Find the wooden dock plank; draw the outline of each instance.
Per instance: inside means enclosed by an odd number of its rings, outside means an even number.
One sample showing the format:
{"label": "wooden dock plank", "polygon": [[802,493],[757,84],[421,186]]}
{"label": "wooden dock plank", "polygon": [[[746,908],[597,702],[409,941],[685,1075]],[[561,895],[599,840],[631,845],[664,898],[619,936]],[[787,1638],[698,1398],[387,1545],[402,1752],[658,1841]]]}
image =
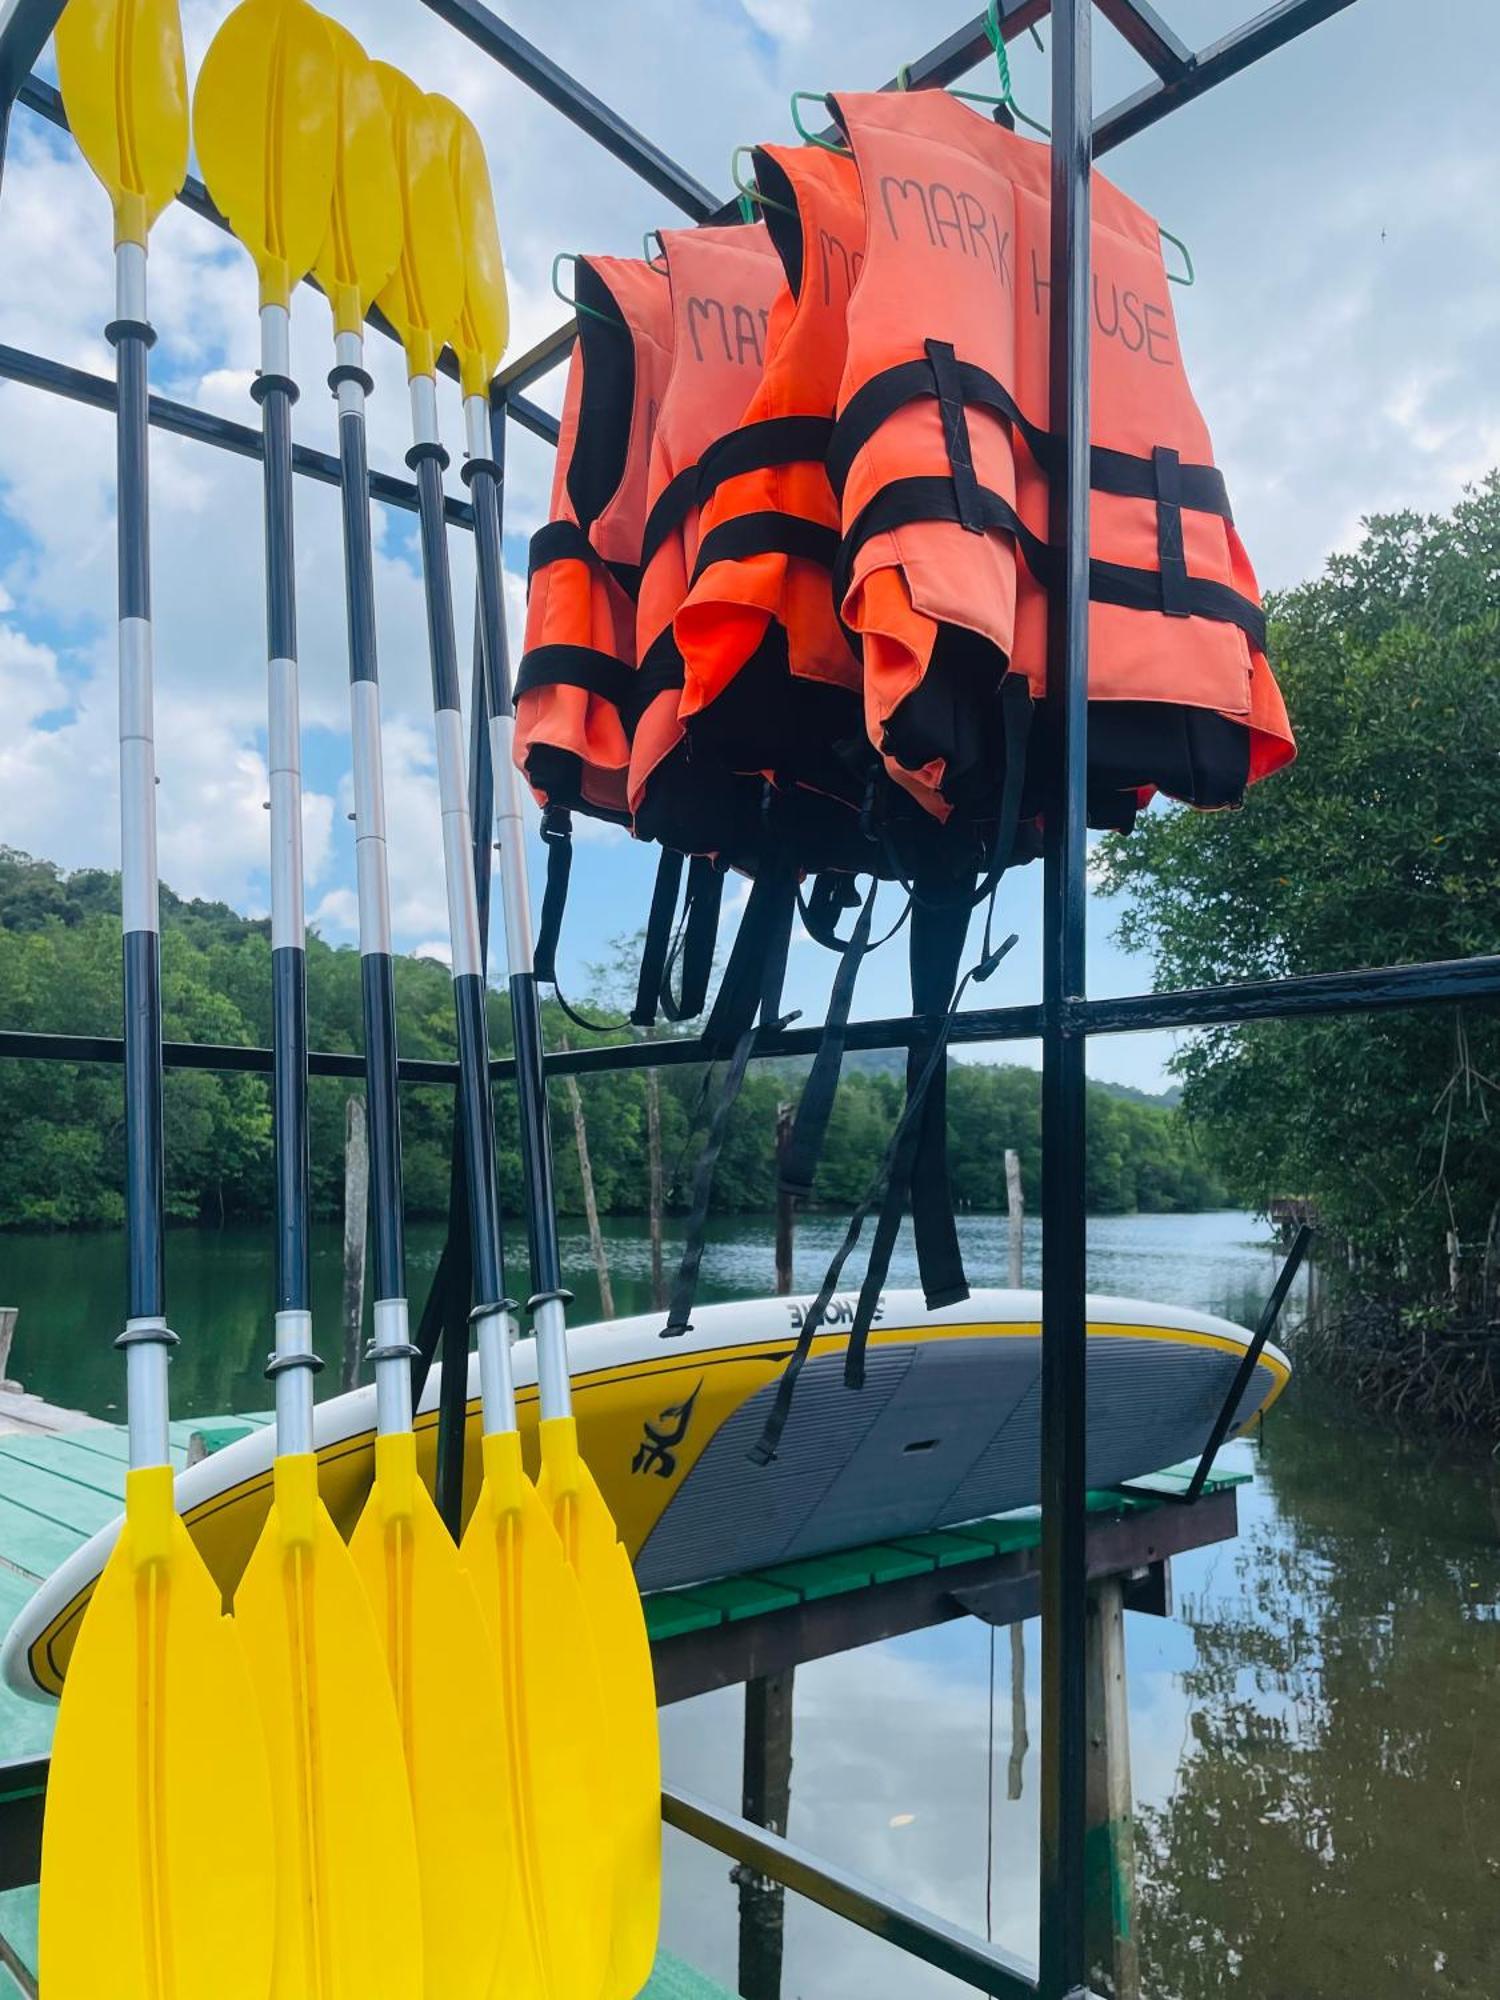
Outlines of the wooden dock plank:
{"label": "wooden dock plank", "polygon": [[[121,1509],[117,1498],[57,1473],[45,1464],[0,1454],[0,1494],[9,1502],[71,1530],[86,1539],[118,1517]],[[0,1542],[0,1561],[6,1558],[6,1547]]]}
{"label": "wooden dock plank", "polygon": [[0,1489],[4,1486],[8,1460],[41,1468],[111,1498],[119,1509],[123,1508],[126,1464],[91,1453],[76,1452],[68,1437],[37,1439],[16,1436],[0,1437]]}

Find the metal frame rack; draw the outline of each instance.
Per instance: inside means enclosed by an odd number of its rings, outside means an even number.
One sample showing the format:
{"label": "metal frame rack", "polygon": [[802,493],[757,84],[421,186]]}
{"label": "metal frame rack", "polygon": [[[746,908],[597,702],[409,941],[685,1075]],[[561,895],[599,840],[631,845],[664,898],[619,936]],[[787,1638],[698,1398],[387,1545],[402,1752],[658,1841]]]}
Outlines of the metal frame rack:
{"label": "metal frame rack", "polygon": [[[1051,424],[1067,446],[1055,492],[1054,538],[1065,557],[1052,625],[1049,738],[1054,747],[1045,855],[1043,995],[1040,1004],[966,1012],[953,1039],[967,1044],[1041,1037],[1043,1048],[1043,1708],[1040,1969],[1034,1969],[820,1862],[746,1822],[668,1795],[669,1822],[989,1995],[1086,2000],[1085,1883],[1085,1530],[1084,1073],[1090,1035],[1500,998],[1500,957],[1400,966],[1104,1000],[1087,998],[1085,974],[1085,761],[1088,579],[1090,162],[1354,3],[1350,0],[1278,0],[1246,25],[1196,53],[1188,48],[1147,0],[999,0],[998,19],[1008,40],[1051,16],[1052,109]],[[522,82],[695,223],[730,215],[712,192],[477,0],[422,0],[435,15]],[[30,73],[61,11],[62,0],[0,0],[0,148],[16,103],[58,126],[66,124],[56,90]],[[494,455],[502,462],[508,421],[555,443],[558,425],[526,392],[567,354],[574,335],[569,323],[503,370],[492,388]],[[1094,117],[1090,44],[1095,7],[1155,72],[1142,89]],[[114,384],[38,355],[0,346],[0,376],[110,409]],[[906,67],[907,88],[943,87],[989,54],[983,14]],[[551,1074],[703,1060],[698,1042],[674,1041],[549,1054]],[[150,420],[160,428],[247,456],[259,455],[258,434],[218,417],[155,397]],[[0,1033],[0,1056],[81,1061],[119,1061],[120,1044],[99,1038]],[[270,1069],[269,1051],[171,1045],[167,1062],[198,1067]],[[851,1027],[851,1048],[901,1048],[915,1033],[912,1020],[892,1017]],[[817,1035],[798,1030],[762,1034],[758,1057],[809,1053]],[[473,784],[487,786],[482,680],[475,681]],[[375,496],[398,507],[414,508],[415,491],[406,481],[378,475]],[[335,482],[336,461],[301,447],[297,471]],[[0,1772],[0,1791],[34,1817],[36,1791]],[[404,1063],[409,1082],[451,1083],[447,1064]],[[358,1076],[358,1057],[313,1056],[314,1073]],[[223,226],[201,184],[189,181],[181,200]],[[429,1353],[441,1318],[463,1324],[467,1297],[424,1330]],[[468,507],[450,500],[450,519],[468,525]]]}

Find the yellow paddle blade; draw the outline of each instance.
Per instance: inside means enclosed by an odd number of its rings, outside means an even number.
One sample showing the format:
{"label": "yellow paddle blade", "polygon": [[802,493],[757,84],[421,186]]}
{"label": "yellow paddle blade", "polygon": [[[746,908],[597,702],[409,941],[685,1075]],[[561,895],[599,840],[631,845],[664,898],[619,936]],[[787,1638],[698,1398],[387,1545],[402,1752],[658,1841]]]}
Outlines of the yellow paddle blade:
{"label": "yellow paddle blade", "polygon": [[116,243],[145,244],[149,227],[181,189],[187,172],[189,144],[188,88],[177,0],[69,0],[54,32],[60,88],[71,129],[86,160],[112,197]]}
{"label": "yellow paddle blade", "polygon": [[220,1594],[175,1513],[170,1466],[128,1474],[125,1526],[96,1588],[73,1655],[56,1727],[44,1825],[40,1920],[40,1980],[49,2000],[266,2000],[271,1975],[274,1913],[273,1826],[266,1757],[254,1695],[234,1627],[223,1615]]}
{"label": "yellow paddle blade", "polygon": [[335,155],[331,203],[326,232],[314,263],[315,274],[331,302],[336,333],[359,333],[369,308],[395,269],[401,250],[401,208],[390,119],[375,68],[359,43],[341,24],[328,21],[337,66]]}
{"label": "yellow paddle blade", "polygon": [[375,67],[392,123],[402,223],[400,260],[377,299],[404,344],[412,377],[434,374],[438,353],[454,333],[464,302],[464,255],[460,221],[447,160],[448,123],[436,99],[425,96],[405,75],[380,62]]}
{"label": "yellow paddle blade", "polygon": [[203,61],[194,98],[193,137],[209,192],[257,263],[261,304],[289,307],[291,290],[312,267],[326,230],[332,192],[336,125],[337,68],[326,20],[303,0],[244,0],[221,24]]}
{"label": "yellow paddle blade", "polygon": [[462,234],[465,290],[462,308],[451,340],[459,361],[462,391],[466,397],[486,394],[504,353],[509,331],[508,296],[491,180],[481,138],[469,118],[447,99],[431,98],[448,124],[448,160]]}
{"label": "yellow paddle blade", "polygon": [[[275,1461],[275,1500],[237,1592],[235,1621],[260,1707],[271,1771],[275,1839],[276,2000],[332,2000],[384,1992],[417,1995],[423,1978],[421,1920],[413,1895],[417,1858],[400,1732],[380,1644],[360,1578],[318,1495],[316,1457],[298,1454]],[[236,1810],[226,1793],[222,1810]]]}
{"label": "yellow paddle blade", "polygon": [[633,2000],[650,1976],[658,1941],[661,1883],[661,1787],[658,1721],[648,1635],[633,1569],[592,1473],[579,1456],[574,1418],[544,1419],[539,1426],[541,1457],[539,1490],[578,1582],[599,1663],[605,1701],[604,1720],[616,1809],[611,1969],[605,2000]]}
{"label": "yellow paddle blade", "polygon": [[491,2000],[596,2000],[603,1990],[611,1953],[613,1827],[598,1667],[579,1590],[536,1489],[523,1471],[518,1436],[509,1432],[483,1439],[484,1481],[462,1543],[462,1560],[474,1583],[500,1673],[509,1752],[508,1810],[513,1832],[516,1892],[491,1991]]}
{"label": "yellow paddle blade", "polygon": [[[372,1608],[396,1699],[416,1827],[425,1942],[425,1989],[431,2000],[487,2000],[500,1941],[511,1918],[513,1868],[504,1803],[508,1782],[499,1680],[475,1591],[450,1537],[416,1471],[415,1441],[410,1432],[377,1439],[375,1482],[349,1547]],[[378,1988],[406,1994],[414,1988]]]}

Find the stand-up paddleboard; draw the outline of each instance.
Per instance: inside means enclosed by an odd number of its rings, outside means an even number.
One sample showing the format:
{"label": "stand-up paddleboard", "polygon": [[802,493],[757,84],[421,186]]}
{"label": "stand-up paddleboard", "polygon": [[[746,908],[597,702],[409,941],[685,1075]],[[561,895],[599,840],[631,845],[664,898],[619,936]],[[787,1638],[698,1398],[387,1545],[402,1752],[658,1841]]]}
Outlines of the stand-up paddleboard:
{"label": "stand-up paddleboard", "polygon": [[[1008,1510],[1038,1501],[1041,1385],[1040,1300],[1037,1292],[979,1290],[966,1302],[929,1313],[916,1291],[883,1293],[871,1340],[865,1388],[851,1392],[843,1383],[843,1335],[854,1301],[836,1298],[811,1354],[775,1462],[762,1468],[749,1460],[811,1299],[795,1297],[701,1307],[684,1337],[663,1339],[659,1312],[578,1329],[571,1344],[579,1436],[645,1590],[669,1587]],[[1239,1325],[1193,1309],[1090,1296],[1088,1483],[1107,1487],[1202,1451],[1251,1336]],[[270,1506],[273,1432],[261,1428],[187,1470],[176,1481],[177,1508],[227,1599],[232,1593]],[[112,1525],[84,1545],[41,1587],[14,1623],[0,1653],[0,1672],[11,1689],[38,1699],[58,1694],[83,1612],[119,1529]],[[319,1404],[314,1425],[322,1495],[336,1523],[350,1533],[372,1482],[375,1391],[366,1387]],[[1235,1415],[1235,1429],[1246,1427],[1276,1399],[1291,1373],[1284,1354],[1267,1345]],[[534,1344],[525,1339],[513,1350],[517,1399],[527,1460],[535,1460],[537,1401]],[[465,1513],[478,1492],[480,1412],[477,1364],[471,1362]],[[435,1454],[437,1381],[431,1381],[418,1416],[419,1467],[430,1482]]]}

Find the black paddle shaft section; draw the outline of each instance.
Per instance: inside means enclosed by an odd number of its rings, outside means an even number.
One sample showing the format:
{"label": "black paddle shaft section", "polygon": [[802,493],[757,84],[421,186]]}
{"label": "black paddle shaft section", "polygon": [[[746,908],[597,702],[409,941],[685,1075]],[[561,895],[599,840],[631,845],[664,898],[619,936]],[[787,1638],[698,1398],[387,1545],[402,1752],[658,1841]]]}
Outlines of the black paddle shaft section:
{"label": "black paddle shaft section", "polygon": [[[390,949],[366,949],[362,938],[361,980],[365,1051],[365,1080],[369,1135],[371,1234],[376,1299],[406,1297],[405,1255],[394,972]],[[366,439],[364,416],[347,410],[339,418],[340,467],[350,676],[356,692],[363,683],[372,690],[379,686]],[[356,747],[356,753],[380,757],[379,738]]]}
{"label": "black paddle shaft section", "polygon": [[[544,1048],[537,981],[531,965],[532,939],[508,939],[509,955],[524,968],[513,973],[509,981],[518,1092],[521,1152],[526,1188],[527,1230],[534,1292],[551,1292],[562,1287],[544,1067]],[[514,713],[504,612],[502,546],[496,466],[477,459],[466,468],[474,510],[480,617],[490,714],[506,717]],[[500,854],[501,871],[526,867],[524,852],[508,850]]]}
{"label": "black paddle shaft section", "polygon": [[[272,949],[274,1150],[276,1199],[276,1310],[309,1310],[311,1305],[308,1229],[310,1192],[305,951],[298,923],[297,941]],[[271,661],[296,661],[291,422],[293,387],[280,377],[263,375],[255,386],[262,409],[268,654]],[[273,810],[272,846],[280,837]]]}
{"label": "black paddle shaft section", "polygon": [[[159,933],[156,926],[157,884],[149,883],[150,925],[124,929],[123,971],[128,1317],[157,1318],[165,1313],[163,1087]],[[125,320],[110,327],[117,363],[117,505],[118,595],[122,660],[143,637],[148,661],[150,616],[148,458],[148,355],[153,336],[148,326]],[[150,864],[154,844],[147,837],[155,815],[155,796],[123,801],[122,873],[129,880]]]}
{"label": "black paddle shaft section", "polygon": [[[472,939],[452,938],[455,971],[453,985],[458,1045],[460,1114],[472,1260],[472,1281],[475,1304],[495,1304],[504,1297],[504,1268],[497,1195],[488,1036],[481,948],[477,924]],[[436,713],[461,711],[451,584],[443,511],[442,454],[432,446],[417,446],[410,456],[419,489],[419,510],[434,707]],[[464,856],[458,865],[473,866],[471,857]]]}

